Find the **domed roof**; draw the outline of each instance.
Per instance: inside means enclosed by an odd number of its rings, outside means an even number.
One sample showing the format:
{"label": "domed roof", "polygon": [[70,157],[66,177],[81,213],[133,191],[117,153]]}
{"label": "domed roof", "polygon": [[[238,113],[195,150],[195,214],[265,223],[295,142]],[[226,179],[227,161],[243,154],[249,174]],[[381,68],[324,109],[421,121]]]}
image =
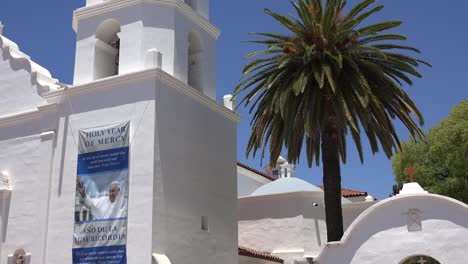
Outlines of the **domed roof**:
{"label": "domed roof", "polygon": [[[301,192],[307,192],[311,193],[316,194],[316,197],[320,197],[320,200],[323,202],[324,193],[322,189],[301,179],[292,177],[284,177],[286,178],[281,178],[260,187],[251,194],[250,197],[279,194]],[[341,199],[342,204],[351,203],[351,201],[343,197]]]}
{"label": "domed roof", "polygon": [[286,193],[299,192],[307,192],[324,193],[320,188],[305,181],[297,178],[289,177],[284,177],[286,178],[281,178],[272,182],[267,184],[260,187],[249,196],[258,196],[276,194]]}

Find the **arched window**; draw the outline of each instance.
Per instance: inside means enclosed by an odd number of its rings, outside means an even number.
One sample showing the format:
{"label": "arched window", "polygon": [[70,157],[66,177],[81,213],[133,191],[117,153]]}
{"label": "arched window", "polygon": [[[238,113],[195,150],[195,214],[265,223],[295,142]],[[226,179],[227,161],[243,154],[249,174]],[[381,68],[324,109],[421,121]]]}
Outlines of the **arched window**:
{"label": "arched window", "polygon": [[442,264],[433,258],[428,256],[418,255],[417,256],[413,256],[408,258],[402,262],[400,263],[403,264]]}
{"label": "arched window", "polygon": [[201,40],[197,33],[191,32],[189,35],[188,59],[188,85],[198,90],[199,91],[203,91],[203,76],[204,78],[203,69],[203,48]]}
{"label": "arched window", "polygon": [[119,71],[119,60],[120,44],[120,40],[117,34],[120,32],[120,25],[116,20],[110,19],[103,22],[97,29],[96,34],[96,38],[94,70],[94,78],[95,80],[111,76],[118,75]]}

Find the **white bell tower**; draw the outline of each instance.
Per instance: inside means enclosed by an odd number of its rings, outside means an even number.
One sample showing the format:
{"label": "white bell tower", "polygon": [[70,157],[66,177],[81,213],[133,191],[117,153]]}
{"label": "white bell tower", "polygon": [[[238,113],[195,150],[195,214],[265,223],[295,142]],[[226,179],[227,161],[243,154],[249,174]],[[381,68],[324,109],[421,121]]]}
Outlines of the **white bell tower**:
{"label": "white bell tower", "polygon": [[86,0],[86,6],[74,11],[73,27],[77,34],[76,55],[74,78],[74,85],[79,85],[118,75],[141,71],[152,68],[159,68],[213,99],[216,99],[216,40],[221,32],[209,22],[209,0]]}

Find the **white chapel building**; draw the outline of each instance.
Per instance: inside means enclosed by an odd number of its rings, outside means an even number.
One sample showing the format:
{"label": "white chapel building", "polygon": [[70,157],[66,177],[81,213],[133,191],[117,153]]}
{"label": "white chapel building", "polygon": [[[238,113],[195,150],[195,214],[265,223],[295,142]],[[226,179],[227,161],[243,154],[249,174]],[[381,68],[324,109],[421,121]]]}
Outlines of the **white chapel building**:
{"label": "white chapel building", "polygon": [[[264,173],[243,164],[238,164],[238,208],[239,264],[249,264],[253,263],[266,264],[282,263],[287,264],[373,264],[377,263],[394,264],[464,264],[468,256],[468,205],[447,197],[428,193],[421,188],[418,183],[407,183],[397,196],[379,201],[365,192],[347,189],[342,189],[342,204],[345,233],[341,241],[327,244],[323,187],[314,185],[294,177],[294,166],[279,158],[277,169],[279,173],[271,173],[275,168],[267,168]],[[244,185],[248,181],[252,183],[249,188]],[[266,178],[270,179],[268,183],[263,183]],[[245,172],[246,168],[251,174]]]}
{"label": "white chapel building", "polygon": [[0,243],[0,264],[15,263],[21,251],[24,263],[43,264],[57,264],[72,263],[73,222],[82,212],[75,211],[75,199],[78,141],[79,130],[130,120],[130,142],[127,259],[128,263],[171,263],[236,264],[238,260],[237,234],[236,139],[238,116],[232,111],[216,102],[215,68],[216,42],[220,31],[209,22],[209,0],[179,1],[139,0],[88,0],[84,6],[73,13],[73,28],[77,35],[74,83],[69,85],[61,83],[52,77],[49,71],[34,62],[29,55],[22,53],[17,43],[0,34],[0,169],[2,173]]}
{"label": "white chapel building", "polygon": [[77,35],[74,77],[73,84],[63,84],[20,49],[20,45],[4,35],[0,24],[0,165],[0,264],[72,264],[74,221],[90,220],[90,212],[75,202],[80,130],[124,122],[130,122],[128,173],[128,215],[126,246],[126,264],[339,264],[343,263],[364,264],[382,263],[395,264],[423,263],[466,264],[468,257],[468,205],[444,196],[427,193],[416,183],[406,184],[399,195],[378,202],[366,192],[342,189],[342,199],[345,233],[341,241],[327,243],[323,196],[323,187],[313,185],[294,176],[294,166],[281,159],[277,167],[260,171],[237,161],[237,124],[241,118],[234,111],[228,95],[221,104],[216,101],[216,42],[220,32],[209,20],[209,0],[87,0],[85,6],[74,11],[72,26]]}

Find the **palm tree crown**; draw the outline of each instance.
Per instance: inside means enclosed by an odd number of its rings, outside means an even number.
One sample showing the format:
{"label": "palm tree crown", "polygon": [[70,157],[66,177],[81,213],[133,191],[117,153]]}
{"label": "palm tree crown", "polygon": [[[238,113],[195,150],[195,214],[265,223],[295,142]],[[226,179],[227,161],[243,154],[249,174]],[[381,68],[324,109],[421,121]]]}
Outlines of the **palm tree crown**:
{"label": "palm tree crown", "polygon": [[[344,14],[345,0],[329,0],[324,3],[320,0],[299,0],[293,3],[297,16],[284,16],[265,8],[265,12],[290,31],[289,35],[270,33],[251,33],[261,37],[251,42],[267,45],[265,50],[256,51],[246,56],[247,60],[256,57],[245,66],[240,84],[236,87],[235,96],[245,92],[242,101],[254,114],[251,124],[253,128],[248,143],[246,154],[255,153],[262,148],[262,158],[268,149],[271,163],[275,164],[283,147],[287,147],[287,158],[289,162],[297,163],[304,145],[309,166],[315,161],[319,165],[321,153],[324,166],[324,183],[327,190],[326,177],[334,177],[341,181],[339,169],[340,161],[346,162],[346,135],[350,132],[362,162],[363,158],[361,139],[361,129],[365,132],[373,153],[379,152],[379,142],[386,155],[390,157],[400,141],[391,120],[397,118],[405,125],[414,138],[422,137],[423,133],[414,119],[423,125],[423,117],[411,99],[401,88],[404,83],[412,85],[411,77],[422,77],[416,69],[421,63],[429,65],[404,53],[420,51],[414,48],[395,43],[406,40],[405,36],[383,32],[400,26],[401,21],[388,21],[370,25],[362,25],[366,18],[383,9],[383,6],[371,7],[375,0],[363,0]],[[327,169],[327,164],[334,165]]]}

